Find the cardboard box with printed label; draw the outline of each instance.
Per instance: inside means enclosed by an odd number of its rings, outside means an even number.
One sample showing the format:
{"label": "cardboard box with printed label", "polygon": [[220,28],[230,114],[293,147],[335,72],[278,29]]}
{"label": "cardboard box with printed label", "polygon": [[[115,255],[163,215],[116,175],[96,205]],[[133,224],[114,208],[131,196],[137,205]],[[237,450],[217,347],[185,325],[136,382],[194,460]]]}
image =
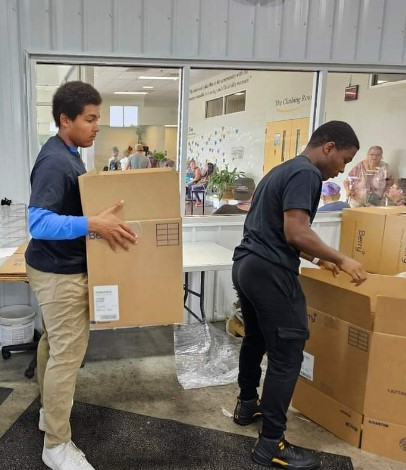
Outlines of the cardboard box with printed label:
{"label": "cardboard box with printed label", "polygon": [[138,236],[138,243],[127,252],[121,249],[115,253],[99,235],[92,233],[86,239],[89,283],[89,293],[91,321],[98,327],[108,328],[147,325],[169,324],[183,321],[182,228],[180,214],[178,174],[171,169],[149,169],[141,170],[106,172],[89,172],[79,178],[81,197],[84,214],[95,215],[122,200],[126,202],[117,215],[131,225]]}
{"label": "cardboard box with printed label", "polygon": [[[406,279],[391,276],[371,275],[361,286],[355,286],[344,273],[335,279],[330,272],[316,269],[302,269],[301,281],[307,300],[310,338],[305,347],[305,358],[292,405],[310,418],[353,445],[360,445],[363,425],[367,416],[376,421],[390,423],[391,428],[403,429],[406,438],[406,363],[405,359],[406,343]],[[398,455],[399,441],[394,433],[384,449],[371,450],[386,456],[406,461],[406,453]],[[371,424],[368,434],[363,435],[362,447],[373,439],[365,436],[372,436],[375,429]]]}
{"label": "cardboard box with printed label", "polygon": [[[354,209],[345,209],[342,214],[340,245],[340,251],[361,262],[368,272],[393,275],[404,270],[405,263],[401,261],[404,257],[405,239],[404,241],[403,233],[406,228],[406,217],[398,218],[396,223],[398,223],[396,232],[391,232],[388,228],[387,223],[392,217],[406,212],[405,207],[365,207]],[[386,260],[390,260],[389,264]]]}

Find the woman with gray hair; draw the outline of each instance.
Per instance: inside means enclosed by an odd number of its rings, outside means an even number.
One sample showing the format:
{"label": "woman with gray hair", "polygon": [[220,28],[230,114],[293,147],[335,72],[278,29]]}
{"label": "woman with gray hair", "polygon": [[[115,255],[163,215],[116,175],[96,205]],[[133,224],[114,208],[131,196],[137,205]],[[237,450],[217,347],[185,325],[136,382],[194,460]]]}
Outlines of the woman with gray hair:
{"label": "woman with gray hair", "polygon": [[376,206],[385,205],[385,195],[387,191],[394,183],[394,179],[389,165],[382,160],[383,150],[381,146],[373,146],[368,149],[367,157],[352,168],[349,173],[347,179],[343,181],[343,185],[346,191],[346,196],[351,207]]}

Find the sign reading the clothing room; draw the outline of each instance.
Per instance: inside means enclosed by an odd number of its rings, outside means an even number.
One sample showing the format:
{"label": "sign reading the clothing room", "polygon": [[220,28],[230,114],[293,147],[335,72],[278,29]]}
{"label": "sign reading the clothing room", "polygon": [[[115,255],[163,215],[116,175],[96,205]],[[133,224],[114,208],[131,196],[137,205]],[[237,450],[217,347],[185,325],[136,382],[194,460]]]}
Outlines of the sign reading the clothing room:
{"label": "sign reading the clothing room", "polygon": [[311,101],[313,95],[304,94],[296,96],[288,96],[275,99],[275,104],[276,110],[281,112],[292,111],[308,105]]}

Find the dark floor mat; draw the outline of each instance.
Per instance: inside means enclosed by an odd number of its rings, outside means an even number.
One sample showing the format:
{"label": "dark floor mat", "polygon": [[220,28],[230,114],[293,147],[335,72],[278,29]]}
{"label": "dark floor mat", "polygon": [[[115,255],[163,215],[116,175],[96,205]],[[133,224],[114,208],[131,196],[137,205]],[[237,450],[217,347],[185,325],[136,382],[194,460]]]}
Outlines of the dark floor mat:
{"label": "dark floor mat", "polygon": [[5,401],[8,396],[10,395],[13,390],[13,389],[10,388],[0,387],[0,404]]}
{"label": "dark floor mat", "polygon": [[146,357],[157,356],[173,355],[174,351],[173,342],[173,325],[168,326],[161,326],[151,327],[102,330],[92,330],[91,333],[85,360],[91,362],[97,361]]}
{"label": "dark floor mat", "polygon": [[[183,424],[172,420],[161,419],[75,402],[71,418],[74,442],[86,453],[88,459],[97,470],[198,470],[259,470],[265,468],[252,463],[249,452],[255,442],[254,438]],[[37,399],[22,415],[0,440],[0,462],[5,462],[7,470],[45,470],[46,466],[40,461],[44,435],[37,429],[38,421],[39,402]],[[333,454],[319,453],[322,463],[321,469],[338,470],[354,470],[350,458]]]}

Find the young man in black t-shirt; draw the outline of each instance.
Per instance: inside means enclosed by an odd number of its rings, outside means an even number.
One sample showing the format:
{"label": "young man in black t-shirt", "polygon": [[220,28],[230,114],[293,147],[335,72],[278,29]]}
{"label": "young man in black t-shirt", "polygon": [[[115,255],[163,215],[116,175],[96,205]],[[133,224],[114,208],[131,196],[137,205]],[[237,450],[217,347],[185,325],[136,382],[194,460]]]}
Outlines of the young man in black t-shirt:
{"label": "young man in black t-shirt", "polygon": [[[352,128],[346,122],[332,121],[317,128],[302,154],[272,169],[260,182],[254,195],[250,211],[246,218],[242,243],[235,249],[232,276],[240,300],[245,329],[240,355],[239,385],[240,391],[233,419],[239,425],[251,424],[255,417],[262,414],[263,424],[261,433],[252,454],[254,461],[260,464],[270,466],[274,464],[290,469],[317,469],[320,463],[314,454],[288,443],[283,436],[286,426],[286,415],[300,370],[305,342],[309,336],[307,324],[306,301],[298,280],[300,256],[337,275],[341,271],[348,273],[357,285],[366,280],[366,274],[361,264],[325,244],[310,227],[316,213],[320,197],[322,182],[343,172],[346,164],[351,162],[359,147],[359,142]],[[257,393],[261,375],[261,360],[267,352],[268,362],[261,401]]]}
{"label": "young man in black t-shirt", "polygon": [[119,247],[127,250],[137,241],[132,229],[114,214],[122,207],[123,201],[95,216],[83,216],[79,190],[78,177],[86,171],[77,147],[91,147],[98,131],[99,109],[102,100],[97,90],[87,83],[73,81],[60,86],[53,98],[53,114],[59,133],[47,141],[40,151],[31,174],[31,195],[29,207],[29,226],[32,238],[25,254],[28,278],[42,311],[44,331],[38,346],[38,367],[37,374],[40,390],[42,407],[40,411],[39,427],[45,434],[42,458],[45,464],[53,470],[90,470],[94,469],[71,440],[70,416],[77,374],[86,351],[89,334],[89,309],[85,237],[91,231],[102,236],[114,251]]}

